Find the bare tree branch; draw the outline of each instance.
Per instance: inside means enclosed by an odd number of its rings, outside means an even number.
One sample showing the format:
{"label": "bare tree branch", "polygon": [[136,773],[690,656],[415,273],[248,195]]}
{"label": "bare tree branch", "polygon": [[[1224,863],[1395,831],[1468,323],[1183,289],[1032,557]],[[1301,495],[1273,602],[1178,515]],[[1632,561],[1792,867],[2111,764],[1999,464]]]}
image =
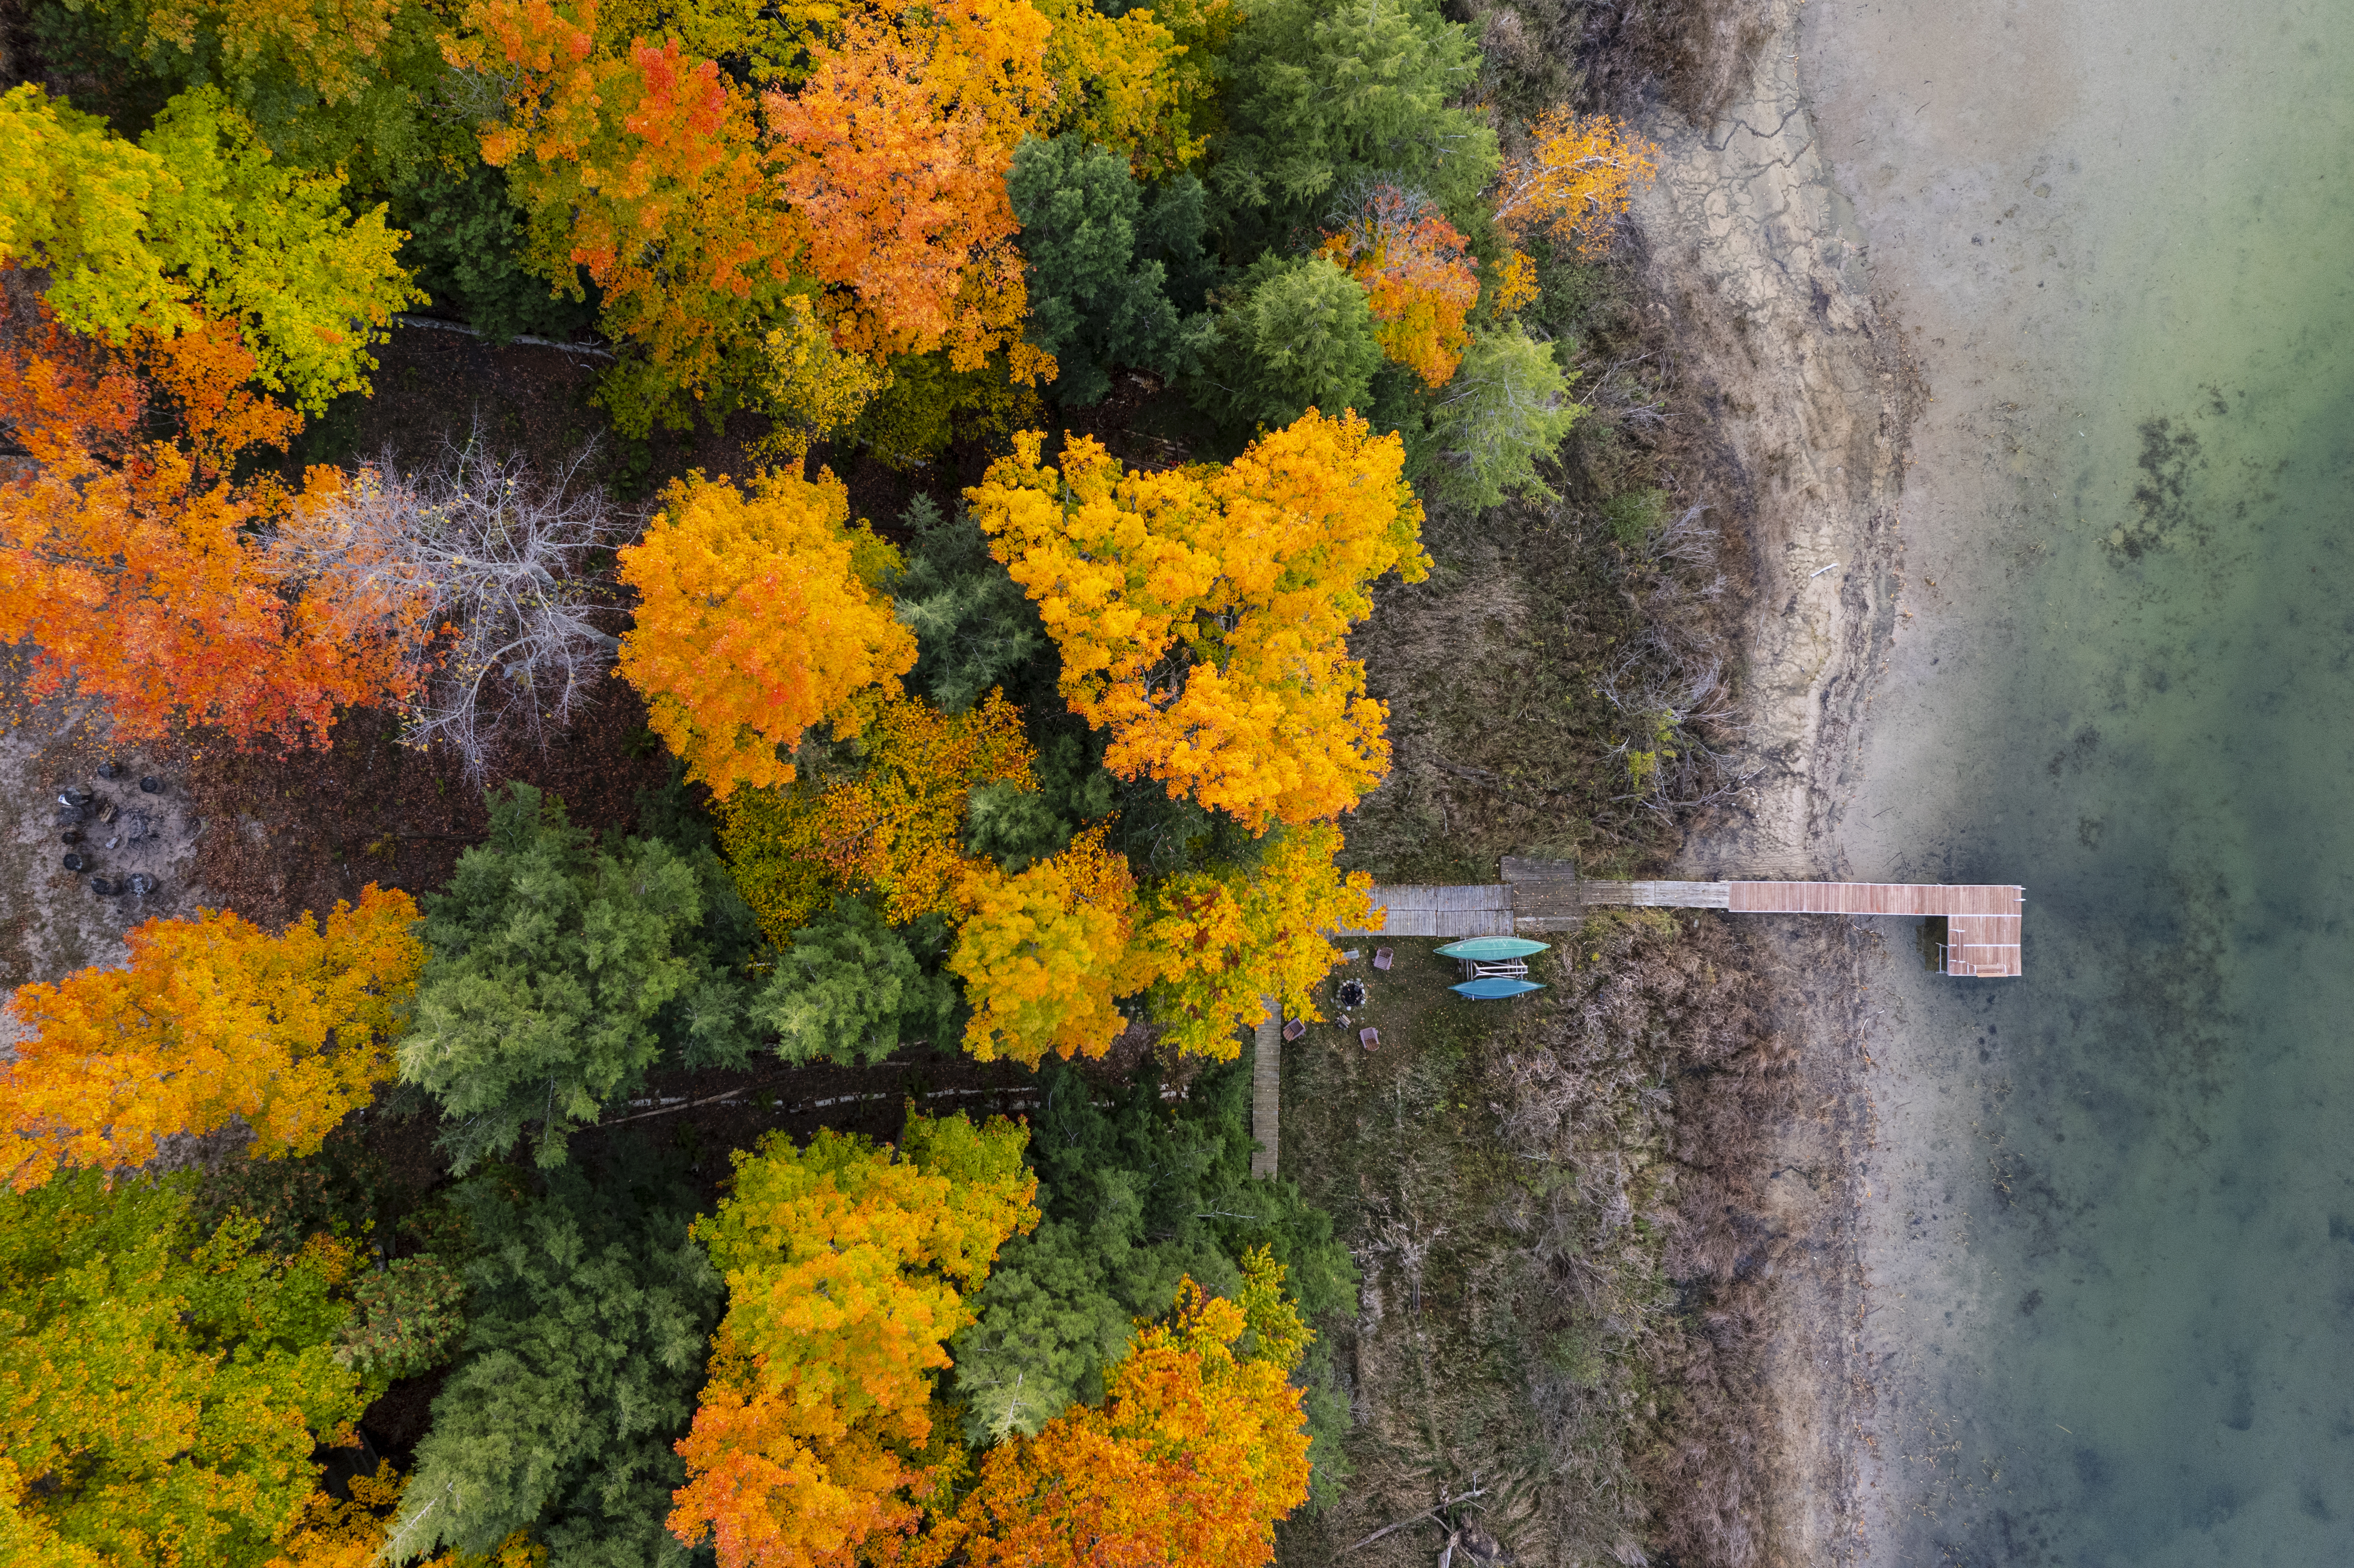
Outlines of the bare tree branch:
{"label": "bare tree branch", "polygon": [[632,533],[634,519],[618,512],[583,471],[593,448],[584,448],[545,479],[520,454],[494,452],[479,421],[462,445],[448,441],[436,461],[404,471],[388,452],[337,498],[276,539],[272,554],[288,576],[332,580],[350,601],[380,605],[388,633],[401,621],[440,636],[440,659],[405,714],[405,740],[419,747],[445,742],[456,752],[469,778],[480,782],[494,756],[520,740],[544,745],[549,727],[565,724],[608,674],[618,640],[598,623],[613,613],[584,573],[589,551],[620,544]]}

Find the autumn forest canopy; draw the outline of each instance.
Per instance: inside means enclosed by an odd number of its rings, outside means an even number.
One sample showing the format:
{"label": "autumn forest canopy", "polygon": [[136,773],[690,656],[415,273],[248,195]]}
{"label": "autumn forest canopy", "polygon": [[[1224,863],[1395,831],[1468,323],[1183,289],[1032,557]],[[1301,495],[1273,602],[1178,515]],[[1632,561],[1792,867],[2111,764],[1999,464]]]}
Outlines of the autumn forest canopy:
{"label": "autumn forest canopy", "polygon": [[[50,58],[80,61],[90,93],[19,84],[0,100],[0,638],[25,653],[24,697],[97,704],[121,747],[162,740],[299,758],[371,709],[487,790],[489,828],[439,887],[366,893],[274,930],[222,910],[131,930],[128,960],[17,991],[24,1038],[0,1075],[0,1544],[13,1561],[83,1564],[1248,1564],[1271,1558],[1274,1525],[1338,1474],[1347,1396],[1310,1324],[1353,1299],[1350,1256],[1289,1182],[1252,1180],[1241,1041],[1270,1006],[1312,1021],[1369,879],[1339,869],[1344,821],[1389,770],[1389,715],[1350,644],[1384,584],[1424,579],[1428,517],[1547,493],[1543,470],[1584,412],[1548,297],[1604,250],[1652,151],[1613,121],[1493,108],[1470,34],[1430,0],[945,1],[43,0],[34,27]],[[607,442],[726,429],[746,461],[635,492],[586,462],[534,465],[482,419],[439,452],[303,461],[303,430],[369,390],[387,335],[415,317],[593,352]],[[712,1152],[621,1121],[660,1074],[874,1065],[917,1047],[1036,1075],[1022,1119],[910,1104],[895,1139],[830,1128]],[[594,832],[506,768],[621,681],[673,770],[630,832]],[[359,1202],[336,1133],[374,1114],[429,1117],[448,1182],[399,1216]],[[326,1473],[373,1400],[431,1372],[431,1425],[407,1461]],[[1187,423],[1163,461],[1081,430],[1123,386],[1150,386]],[[863,518],[837,466],[938,476],[964,453],[970,482]],[[243,1133],[242,1174],[154,1173],[178,1137]]]}

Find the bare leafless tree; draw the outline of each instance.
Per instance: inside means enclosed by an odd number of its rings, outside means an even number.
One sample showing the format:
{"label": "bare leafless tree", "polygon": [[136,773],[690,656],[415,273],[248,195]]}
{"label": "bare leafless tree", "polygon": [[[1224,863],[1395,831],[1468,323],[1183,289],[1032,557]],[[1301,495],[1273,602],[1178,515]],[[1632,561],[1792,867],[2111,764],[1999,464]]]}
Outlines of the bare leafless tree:
{"label": "bare leafless tree", "polygon": [[479,420],[463,442],[447,440],[435,461],[405,469],[389,450],[333,502],[281,535],[275,554],[290,576],[332,581],[350,601],[380,606],[387,635],[429,636],[436,657],[405,714],[405,740],[420,747],[444,743],[478,783],[496,755],[521,743],[544,745],[550,726],[563,725],[597,689],[611,667],[620,612],[588,574],[588,553],[625,541],[638,521],[615,507],[585,471],[594,448],[583,448],[550,474],[537,473],[523,455],[493,448]]}

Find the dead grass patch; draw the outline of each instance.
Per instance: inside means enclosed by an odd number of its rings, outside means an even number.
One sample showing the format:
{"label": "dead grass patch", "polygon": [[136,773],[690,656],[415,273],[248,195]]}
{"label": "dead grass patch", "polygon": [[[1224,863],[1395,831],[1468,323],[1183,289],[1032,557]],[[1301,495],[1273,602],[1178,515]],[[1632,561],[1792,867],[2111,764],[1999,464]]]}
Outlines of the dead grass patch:
{"label": "dead grass patch", "polygon": [[1381,1028],[1382,1049],[1368,1054],[1339,1025],[1313,1026],[1286,1061],[1281,1168],[1333,1216],[1364,1277],[1356,1319],[1330,1325],[1355,1422],[1347,1446],[1355,1472],[1341,1499],[1282,1527],[1284,1563],[1424,1564],[1444,1539],[1434,1524],[1404,1530],[1352,1553],[1365,1534],[1478,1488],[1474,1514],[1520,1563],[1634,1563],[1666,1543],[1686,1562],[1753,1562],[1732,1539],[1755,1517],[1754,1444],[1719,1393],[1743,1391],[1750,1319],[1718,1306],[1717,1278],[1739,1278],[1757,1255],[1743,1200],[1766,1147],[1753,1116],[1781,1092],[1789,1064],[1765,1023],[1764,990],[1740,932],[1723,917],[1649,912],[1600,917],[1532,966],[1551,989],[1522,1002],[1468,1003],[1445,989],[1458,977],[1428,941],[1398,940],[1396,968],[1373,983],[1363,1019]]}

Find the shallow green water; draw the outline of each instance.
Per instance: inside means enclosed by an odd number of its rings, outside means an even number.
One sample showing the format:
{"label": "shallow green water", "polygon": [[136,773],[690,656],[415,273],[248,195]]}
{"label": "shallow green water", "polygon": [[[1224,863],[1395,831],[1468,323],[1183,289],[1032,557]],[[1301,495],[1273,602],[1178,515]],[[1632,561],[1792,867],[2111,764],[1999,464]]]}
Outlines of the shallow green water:
{"label": "shallow green water", "polygon": [[2028,334],[2021,382],[1986,389],[1945,440],[1946,461],[1980,462],[1978,535],[1917,550],[1914,572],[1951,581],[1893,662],[1848,839],[1852,874],[2020,882],[2030,888],[2023,981],[1967,983],[1926,977],[1897,929],[1881,980],[1890,1008],[1875,1170],[1874,1312],[1864,1335],[1880,1388],[1872,1555],[1899,1563],[2354,1563],[2354,9],[2265,1],[2203,16],[2170,1],[2133,10],[2061,4],[2070,48],[2132,38],[2163,58],[2146,74],[2094,87],[2031,148],[2069,207],[1998,278],[1967,254],[1915,271],[1952,320]]}

